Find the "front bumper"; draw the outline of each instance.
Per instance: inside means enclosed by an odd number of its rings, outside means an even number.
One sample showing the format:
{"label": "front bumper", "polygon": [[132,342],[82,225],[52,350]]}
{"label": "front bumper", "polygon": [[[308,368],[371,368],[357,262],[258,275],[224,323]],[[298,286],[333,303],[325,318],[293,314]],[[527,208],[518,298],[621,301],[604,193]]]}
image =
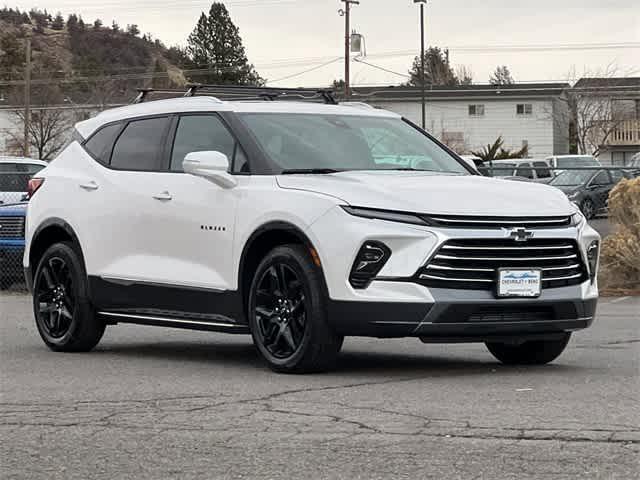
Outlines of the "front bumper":
{"label": "front bumper", "polygon": [[349,336],[398,337],[420,337],[423,341],[444,342],[482,342],[506,337],[520,339],[536,336],[549,336],[585,328],[591,325],[595,315],[597,298],[583,299],[581,285],[547,290],[537,299],[497,299],[488,291],[429,289],[434,301],[417,303],[397,302],[382,302],[330,301],[329,316],[332,327],[340,334]]}

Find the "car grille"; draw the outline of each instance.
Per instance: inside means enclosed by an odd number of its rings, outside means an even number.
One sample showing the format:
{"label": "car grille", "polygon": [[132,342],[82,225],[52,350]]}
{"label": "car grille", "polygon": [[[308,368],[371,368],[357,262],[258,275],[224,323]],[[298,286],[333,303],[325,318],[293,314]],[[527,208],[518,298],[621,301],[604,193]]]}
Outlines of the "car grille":
{"label": "car grille", "polygon": [[418,281],[426,286],[442,288],[471,289],[496,289],[497,271],[501,268],[529,268],[542,270],[542,288],[550,288],[578,284],[588,277],[575,241],[567,239],[537,239],[523,242],[507,239],[465,239],[447,241],[418,273]]}
{"label": "car grille", "polygon": [[23,238],[25,229],[25,216],[0,216],[0,238]]}
{"label": "car grille", "polygon": [[431,225],[444,228],[487,228],[491,229],[521,227],[530,229],[533,228],[562,228],[571,225],[571,216],[518,217],[474,216],[438,215],[424,215],[421,217]]}

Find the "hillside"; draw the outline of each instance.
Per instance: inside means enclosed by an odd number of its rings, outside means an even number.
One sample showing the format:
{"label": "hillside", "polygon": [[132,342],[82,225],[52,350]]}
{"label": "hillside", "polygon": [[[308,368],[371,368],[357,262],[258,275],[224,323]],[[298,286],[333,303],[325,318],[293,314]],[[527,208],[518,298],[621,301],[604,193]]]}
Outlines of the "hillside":
{"label": "hillside", "polygon": [[71,15],[65,20],[60,16],[52,17],[49,13],[36,10],[27,13],[5,8],[0,10],[0,92],[7,98],[19,99],[23,88],[26,37],[30,33],[32,40],[32,71],[33,85],[40,85],[35,93],[64,98],[68,101],[110,103],[124,97],[130,98],[138,87],[166,87],[183,85],[186,81],[181,69],[189,67],[189,60],[182,50],[176,47],[168,48],[160,42],[140,33],[136,25],[129,25],[123,30],[116,24],[106,28],[99,20],[87,25],[79,16]]}

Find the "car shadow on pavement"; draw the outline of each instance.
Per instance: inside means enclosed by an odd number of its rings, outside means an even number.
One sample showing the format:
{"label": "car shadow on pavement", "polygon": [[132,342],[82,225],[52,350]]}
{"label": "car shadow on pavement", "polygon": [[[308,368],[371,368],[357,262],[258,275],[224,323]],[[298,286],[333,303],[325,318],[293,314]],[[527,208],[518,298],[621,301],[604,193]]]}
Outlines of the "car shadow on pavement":
{"label": "car shadow on pavement", "polygon": [[[377,376],[427,374],[458,375],[463,376],[505,372],[528,372],[562,373],[585,369],[579,366],[562,364],[562,357],[553,364],[542,366],[505,366],[492,359],[490,356],[473,358],[460,358],[460,356],[435,356],[427,352],[423,354],[381,351],[356,351],[345,349],[340,355],[336,366],[327,374],[364,374]],[[251,341],[244,343],[211,342],[203,343],[177,342],[108,344],[97,348],[93,354],[122,357],[194,363],[207,363],[214,366],[258,369],[268,371],[268,367],[259,356]]]}

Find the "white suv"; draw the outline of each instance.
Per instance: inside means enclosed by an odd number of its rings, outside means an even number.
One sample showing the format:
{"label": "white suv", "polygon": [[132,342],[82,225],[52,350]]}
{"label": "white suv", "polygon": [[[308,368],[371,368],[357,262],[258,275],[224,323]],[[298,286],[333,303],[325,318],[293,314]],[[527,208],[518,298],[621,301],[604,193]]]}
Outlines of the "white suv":
{"label": "white suv", "polygon": [[107,324],[132,323],[252,335],[259,352],[274,370],[284,372],[318,371],[332,366],[346,336],[417,337],[426,342],[484,342],[498,359],[507,363],[541,364],[552,361],[563,351],[572,332],[592,324],[597,300],[596,275],[599,237],[561,191],[545,185],[512,182],[480,176],[435,139],[395,113],[352,105],[336,105],[325,91],[318,95],[328,103],[284,101],[294,96],[267,92],[264,101],[223,101],[205,94],[204,87],[197,96],[140,103],[107,111],[76,125],[75,140],[32,182],[24,261],[26,278],[33,292],[36,323],[44,342],[55,351],[90,351],[99,341]]}

